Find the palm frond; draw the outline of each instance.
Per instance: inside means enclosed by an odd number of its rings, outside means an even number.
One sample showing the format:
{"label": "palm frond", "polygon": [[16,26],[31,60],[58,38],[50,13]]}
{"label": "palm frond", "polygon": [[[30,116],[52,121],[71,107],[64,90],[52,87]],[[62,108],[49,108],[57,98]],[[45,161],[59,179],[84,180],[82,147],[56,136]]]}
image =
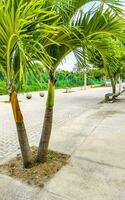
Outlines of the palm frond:
{"label": "palm frond", "polygon": [[[47,53],[44,47],[41,43],[41,40],[43,40],[50,35],[57,34],[58,28],[56,25],[57,17],[54,11],[48,10],[44,7],[45,1],[43,0],[32,0],[28,2],[25,0],[18,1],[20,0],[8,0],[4,1],[0,0],[0,61],[1,71],[5,71],[7,79],[7,83],[10,84],[10,82],[16,82],[18,79],[20,83],[23,79],[24,80],[26,68],[29,66],[28,63],[35,59],[41,60],[47,67],[47,65],[51,68],[52,59]],[[50,25],[53,20],[54,24]]]}

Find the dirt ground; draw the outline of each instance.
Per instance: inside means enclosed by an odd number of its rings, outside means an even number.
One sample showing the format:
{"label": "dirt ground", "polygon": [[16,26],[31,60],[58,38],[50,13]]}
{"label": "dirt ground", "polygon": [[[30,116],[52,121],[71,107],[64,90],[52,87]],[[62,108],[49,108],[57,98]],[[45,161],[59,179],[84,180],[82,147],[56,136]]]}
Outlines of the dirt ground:
{"label": "dirt ground", "polygon": [[[68,161],[69,156],[65,154],[57,153],[59,152],[49,151],[48,154],[48,158],[47,162],[43,164],[35,163],[33,161],[33,164],[31,168],[27,169],[23,168],[22,162],[21,155],[17,155],[16,158],[15,158],[11,160],[7,163],[3,165],[0,165],[0,173],[5,174],[14,178],[20,180],[29,184],[34,185],[38,187],[43,187],[46,182],[58,171],[59,171],[64,164],[65,166]],[[34,156],[34,159],[37,151],[37,149],[36,147],[32,147],[33,158]]]}

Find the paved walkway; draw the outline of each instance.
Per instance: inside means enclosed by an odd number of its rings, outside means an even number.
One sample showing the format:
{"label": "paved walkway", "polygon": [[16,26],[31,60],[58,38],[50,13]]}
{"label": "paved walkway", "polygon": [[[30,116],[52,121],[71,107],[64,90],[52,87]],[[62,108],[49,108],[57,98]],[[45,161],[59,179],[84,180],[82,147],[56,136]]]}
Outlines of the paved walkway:
{"label": "paved walkway", "polygon": [[[102,88],[94,89],[90,89],[86,91],[82,90],[79,89],[81,88],[77,88],[71,93],[64,93],[63,94],[64,90],[57,90],[56,93],[56,99],[54,115],[54,120],[53,133],[56,137],[59,128],[64,126],[66,122],[78,116],[96,106],[97,102],[99,102],[102,98],[103,97],[106,90],[110,90],[109,88],[105,88],[101,89]],[[46,96],[46,91],[45,93],[45,97],[41,98],[37,92],[33,93],[33,97],[32,100],[27,100],[24,95],[19,95],[21,109],[23,113],[26,126],[29,138],[30,144],[33,145],[38,145],[42,127],[42,123],[44,115],[45,104]],[[4,103],[8,100],[8,96],[0,96],[0,117],[1,121],[0,126],[0,161],[4,161],[4,159],[8,157],[13,156],[13,153],[17,152],[18,148],[19,148],[18,143],[16,129],[15,124],[13,118],[11,106],[9,103]],[[54,142],[55,144],[55,139]]]}
{"label": "paved walkway", "polygon": [[[14,180],[6,176],[0,175],[0,200],[77,200],[125,200],[125,122],[125,94],[122,95],[119,102],[111,104],[98,104],[98,102],[102,100],[105,92],[109,90],[109,88],[99,88],[97,89],[90,89],[86,91],[81,91],[77,89],[75,93],[65,94],[59,90],[56,94],[55,117],[54,119],[55,123],[53,129],[50,147],[52,149],[71,154],[71,159],[69,160],[69,164],[62,168],[48,183],[43,190],[41,190],[29,186]],[[30,138],[30,143],[37,144],[39,139],[41,123],[41,113],[43,117],[44,107],[43,109],[44,99],[41,99],[36,93],[31,101],[27,101],[21,95],[20,99],[22,99],[21,106],[24,113],[26,124]],[[1,145],[8,148],[8,149],[13,155],[14,151],[17,151],[15,127],[11,117],[12,113],[11,112],[10,105],[1,102],[0,105],[2,111],[0,118],[4,119],[4,122],[0,127],[2,138],[0,135],[0,146],[2,154],[0,152],[1,161],[10,156],[7,151],[2,150]],[[6,97],[2,97],[1,101],[6,99]],[[12,136],[12,140],[8,138]]]}

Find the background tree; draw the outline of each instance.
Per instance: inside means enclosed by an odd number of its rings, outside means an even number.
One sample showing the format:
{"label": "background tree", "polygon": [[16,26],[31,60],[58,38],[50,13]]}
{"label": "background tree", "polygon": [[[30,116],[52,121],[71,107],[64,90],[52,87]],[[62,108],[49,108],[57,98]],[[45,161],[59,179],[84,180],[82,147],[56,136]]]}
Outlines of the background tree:
{"label": "background tree", "polygon": [[[109,37],[103,41],[103,43],[99,42],[101,43],[97,45],[96,48],[90,57],[90,62],[94,64],[94,66],[100,68],[100,69],[104,69],[108,75],[111,81],[112,91],[115,96],[116,92],[116,85],[118,81],[120,75],[123,70],[122,60],[123,50],[123,44],[118,40],[116,40],[111,37]],[[98,52],[97,50],[98,48]]]}

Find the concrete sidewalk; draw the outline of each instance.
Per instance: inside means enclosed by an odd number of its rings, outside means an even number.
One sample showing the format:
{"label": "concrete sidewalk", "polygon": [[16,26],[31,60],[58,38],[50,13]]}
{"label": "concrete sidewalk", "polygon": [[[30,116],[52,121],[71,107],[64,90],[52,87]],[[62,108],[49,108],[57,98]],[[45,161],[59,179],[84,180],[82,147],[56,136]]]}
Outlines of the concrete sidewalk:
{"label": "concrete sidewalk", "polygon": [[[42,191],[39,195],[39,199],[51,200],[116,200],[125,200],[125,105],[125,96],[121,95],[120,102],[112,104],[105,104],[99,109],[90,114],[85,120],[84,115],[72,122],[72,126],[78,120],[81,127],[81,133],[82,137],[78,139],[78,144],[72,153],[72,155],[69,164],[62,169],[48,184],[45,189],[46,191]],[[82,125],[82,121],[84,123],[88,123],[90,129],[86,131],[86,126]],[[74,130],[77,132],[77,128]]]}
{"label": "concrete sidewalk", "polygon": [[125,200],[125,105],[125,94],[122,94],[119,102],[111,104],[112,103],[104,104],[95,104],[92,108],[80,113],[74,117],[70,118],[62,126],[58,127],[58,133],[57,131],[57,127],[54,127],[53,132],[50,148],[52,149],[71,154],[71,157],[68,164],[59,171],[48,183],[42,190],[29,186],[6,176],[2,175],[0,177],[0,200]]}

